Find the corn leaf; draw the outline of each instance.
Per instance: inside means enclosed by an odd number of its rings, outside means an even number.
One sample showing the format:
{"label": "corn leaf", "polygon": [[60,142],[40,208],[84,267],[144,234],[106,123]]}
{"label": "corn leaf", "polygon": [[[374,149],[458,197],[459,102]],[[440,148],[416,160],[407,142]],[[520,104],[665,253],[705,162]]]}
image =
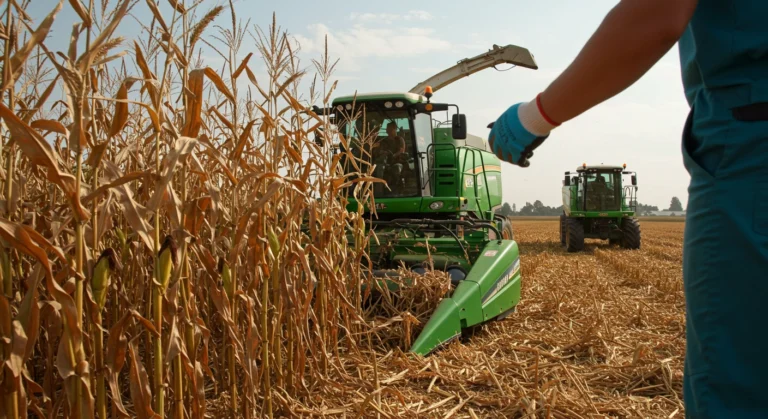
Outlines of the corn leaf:
{"label": "corn leaf", "polygon": [[176,141],[172,150],[167,154],[163,160],[159,183],[157,184],[155,193],[147,204],[147,211],[153,212],[157,210],[166,191],[166,187],[170,182],[177,164],[181,159],[192,151],[198,142],[196,139],[188,137],[179,137]]}
{"label": "corn leaf", "polygon": [[115,105],[115,109],[108,135],[108,139],[109,139],[120,133],[128,120],[128,112],[127,93],[133,83],[133,79],[127,79],[121,84],[117,94],[117,101]]}
{"label": "corn leaf", "polygon": [[110,39],[122,19],[128,11],[128,7],[131,3],[131,0],[123,0],[117,8],[112,16],[112,20],[105,26],[101,30],[96,38],[91,41],[89,49],[82,54],[76,63],[78,71],[84,75],[94,62],[95,58],[102,54],[101,50]]}
{"label": "corn leaf", "polygon": [[146,2],[154,16],[157,21],[165,32],[168,32],[168,27],[164,20],[162,15],[159,10],[157,4],[152,0],[146,0]]}
{"label": "corn leaf", "polygon": [[80,0],[69,0],[70,4],[75,11],[83,22],[84,26],[90,27],[92,23],[91,16],[83,5]]}
{"label": "corn leaf", "polygon": [[152,398],[148,376],[143,364],[139,358],[137,346],[135,342],[131,341],[128,345],[128,349],[131,361],[129,373],[130,387],[130,393],[138,419],[152,419],[160,416],[152,410]]}
{"label": "corn leaf", "polygon": [[237,79],[241,73],[245,70],[249,61],[253,54],[254,53],[249,53],[242,61],[241,63],[233,74],[233,78]]}
{"label": "corn leaf", "polygon": [[184,14],[186,13],[186,9],[182,3],[181,3],[177,0],[168,0],[169,4],[176,9],[179,13]]}
{"label": "corn leaf", "polygon": [[59,166],[49,143],[33,129],[21,120],[8,108],[0,103],[0,116],[5,122],[11,134],[13,140],[18,143],[22,151],[30,160],[33,165],[41,165],[47,169],[47,176],[50,181],[58,185],[64,192],[78,218],[82,220],[90,219],[90,213],[81,206],[79,192],[76,188],[75,177],[60,170]]}
{"label": "corn leaf", "polygon": [[49,131],[58,133],[68,137],[69,135],[69,131],[60,121],[50,120],[41,119],[30,122],[30,127],[43,131]]}
{"label": "corn leaf", "polygon": [[56,16],[63,6],[63,0],[59,0],[57,6],[43,20],[35,31],[30,36],[26,43],[12,56],[10,62],[12,74],[10,79],[4,80],[2,88],[4,90],[10,88],[19,78],[23,72],[25,62],[34,48],[44,41],[54,21]]}

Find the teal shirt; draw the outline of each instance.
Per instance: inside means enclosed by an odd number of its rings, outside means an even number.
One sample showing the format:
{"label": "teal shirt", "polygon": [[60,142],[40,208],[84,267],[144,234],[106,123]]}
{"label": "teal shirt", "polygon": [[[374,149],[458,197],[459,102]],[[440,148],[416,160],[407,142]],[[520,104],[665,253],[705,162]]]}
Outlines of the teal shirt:
{"label": "teal shirt", "polygon": [[733,109],[744,110],[744,106],[768,101],[768,0],[699,0],[697,8],[679,43],[682,78],[686,98],[692,109],[690,138],[685,143],[688,166],[697,166],[711,176],[722,177],[750,175],[759,167],[765,167],[765,154],[757,151],[764,146],[768,125],[768,121],[756,123],[745,123],[737,120]]}
{"label": "teal shirt", "polygon": [[679,42],[679,50],[683,83],[687,100],[691,106],[702,100],[709,100],[700,94],[705,90],[716,94],[716,101],[728,108],[758,102],[768,101],[768,0],[699,0],[697,8],[687,29]]}

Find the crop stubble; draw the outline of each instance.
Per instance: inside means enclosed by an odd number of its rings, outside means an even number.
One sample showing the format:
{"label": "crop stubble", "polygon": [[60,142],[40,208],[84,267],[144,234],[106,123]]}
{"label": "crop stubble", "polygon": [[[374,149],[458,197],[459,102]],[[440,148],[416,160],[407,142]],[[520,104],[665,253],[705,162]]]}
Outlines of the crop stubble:
{"label": "crop stubble", "polygon": [[[660,417],[683,417],[682,374],[685,345],[684,300],[682,289],[682,235],[684,223],[642,222],[643,246],[639,251],[628,251],[589,239],[584,253],[569,254],[559,246],[557,221],[525,221],[514,222],[515,236],[521,247],[523,271],[522,301],[516,313],[504,321],[486,326],[467,341],[455,343],[425,359],[413,359],[400,353],[397,348],[387,352],[378,349],[363,359],[348,361],[350,376],[359,374],[360,388],[356,397],[340,394],[333,411],[330,404],[327,413],[351,412],[367,403],[366,413],[383,417]],[[378,404],[364,396],[375,390],[367,383],[372,371],[371,361],[375,356],[381,400]],[[660,236],[664,244],[654,244]]]}

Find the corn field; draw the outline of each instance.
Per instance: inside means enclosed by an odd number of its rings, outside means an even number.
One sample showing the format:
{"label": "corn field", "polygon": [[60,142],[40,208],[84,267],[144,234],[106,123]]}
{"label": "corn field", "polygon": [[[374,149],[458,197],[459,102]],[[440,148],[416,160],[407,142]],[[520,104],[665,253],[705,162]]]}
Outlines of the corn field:
{"label": "corn field", "polygon": [[[209,399],[227,396],[229,416],[272,417],[331,378],[341,352],[355,351],[367,327],[361,316],[358,280],[365,253],[361,216],[346,212],[340,189],[351,186],[326,144],[315,142],[315,136],[329,131],[328,119],[309,110],[310,105],[327,103],[335,85],[330,82],[334,64],[326,54],[310,64],[315,73],[308,99],[299,97],[300,85],[306,74],[288,34],[274,22],[265,30],[239,21],[232,3],[203,11],[198,3],[169,0],[169,15],[153,0],[45,2],[51,13],[35,23],[25,13],[29,0],[4,1],[2,34],[5,44],[0,112],[3,124],[2,163],[3,202],[0,226],[3,291],[0,302],[3,415],[8,418],[37,417],[204,417]],[[45,45],[52,24],[64,7],[71,7],[80,19],[73,27],[68,51],[52,51]],[[114,35],[133,8],[148,8],[153,19],[134,40]],[[198,55],[202,43],[216,50],[226,64],[221,68],[208,68]],[[366,176],[357,176],[357,197],[364,202],[368,198]],[[250,66],[262,60],[268,76],[257,80]],[[222,27],[211,24],[219,15],[230,22]],[[243,44],[253,48],[238,63]]]}

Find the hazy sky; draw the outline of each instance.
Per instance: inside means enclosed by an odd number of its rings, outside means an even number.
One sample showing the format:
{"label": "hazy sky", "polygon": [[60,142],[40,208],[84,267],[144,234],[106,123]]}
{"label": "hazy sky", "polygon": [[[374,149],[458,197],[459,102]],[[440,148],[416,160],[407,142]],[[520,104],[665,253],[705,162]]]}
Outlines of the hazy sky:
{"label": "hazy sky", "polygon": [[[462,59],[487,51],[494,45],[514,44],[528,48],[536,59],[539,69],[514,68],[504,73],[489,69],[454,83],[435,94],[434,101],[456,103],[467,116],[470,133],[487,138],[487,125],[510,105],[531,99],[542,90],[570,63],[616,1],[594,0],[481,1],[476,8],[465,1],[447,0],[436,1],[334,2],[300,1],[270,2],[240,0],[234,2],[238,18],[265,29],[276,11],[278,24],[294,36],[301,46],[304,66],[322,52],[324,36],[328,35],[330,54],[340,59],[335,76],[339,81],[338,94],[371,91],[406,91],[422,80]],[[562,173],[584,163],[627,164],[629,169],[638,172],[640,202],[667,208],[672,196],[678,196],[686,207],[688,175],[683,166],[680,150],[680,135],[688,109],[683,94],[676,46],[636,84],[618,96],[553,131],[549,139],[536,151],[530,167],[524,169],[504,163],[503,170],[504,200],[519,207],[538,198],[547,206],[560,205]],[[47,43],[55,51],[65,51],[72,26],[78,19],[66,0]],[[141,28],[137,21],[148,24],[152,17],[142,0],[119,28],[118,33],[129,38],[137,36]],[[29,12],[37,21],[57,3],[53,0],[33,0]],[[216,4],[228,2],[217,0],[205,0],[198,12],[199,16]],[[242,53],[257,52],[251,38],[246,37]],[[163,12],[169,22],[171,15],[167,0],[159,0]],[[229,12],[219,17],[215,23],[229,26]],[[212,67],[221,66],[221,60],[206,53]],[[252,60],[252,68],[259,76],[261,64]]]}

